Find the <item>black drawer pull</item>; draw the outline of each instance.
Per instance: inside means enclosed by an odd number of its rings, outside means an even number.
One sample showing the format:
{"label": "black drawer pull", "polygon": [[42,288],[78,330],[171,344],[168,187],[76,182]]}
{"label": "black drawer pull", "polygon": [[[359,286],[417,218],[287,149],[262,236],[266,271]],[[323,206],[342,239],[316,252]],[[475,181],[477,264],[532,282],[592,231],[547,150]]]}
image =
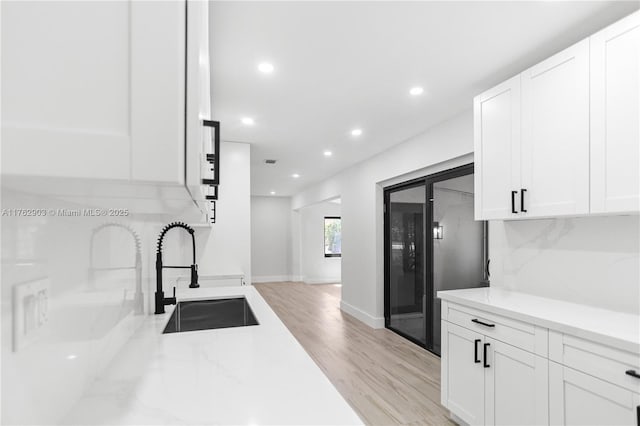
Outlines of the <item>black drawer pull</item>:
{"label": "black drawer pull", "polygon": [[519,192],[517,191],[511,191],[511,201],[512,213],[516,214],[518,213],[515,208],[515,195]]}
{"label": "black drawer pull", "polygon": [[527,211],[524,206],[525,202],[524,197],[525,199],[525,192],[528,190],[523,188],[522,190],[521,188],[521,197],[520,195],[521,201],[521,206],[520,210],[523,212],[527,212]]}
{"label": "black drawer pull", "polygon": [[495,324],[492,324],[486,323],[477,319],[472,319],[471,321],[478,324],[488,327],[492,327],[491,328],[495,327]]}
{"label": "black drawer pull", "polygon": [[634,370],[628,370],[624,373],[626,374],[633,377],[640,379],[640,374],[639,374]]}
{"label": "black drawer pull", "polygon": [[482,342],[481,341],[481,339],[476,339],[474,342],[474,362],[476,363],[480,363],[481,361],[482,360],[478,359],[478,343]]}
{"label": "black drawer pull", "polygon": [[487,357],[487,349],[490,345],[490,343],[485,343],[484,346],[483,351],[484,361],[484,365],[483,363],[484,368],[488,368],[491,366],[488,364]]}

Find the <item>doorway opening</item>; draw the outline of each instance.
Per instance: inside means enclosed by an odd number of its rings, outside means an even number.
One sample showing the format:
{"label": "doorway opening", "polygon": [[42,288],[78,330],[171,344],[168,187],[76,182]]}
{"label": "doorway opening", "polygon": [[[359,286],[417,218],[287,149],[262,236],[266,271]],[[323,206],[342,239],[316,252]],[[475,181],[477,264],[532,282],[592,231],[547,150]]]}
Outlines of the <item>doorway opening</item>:
{"label": "doorway opening", "polygon": [[474,206],[473,163],[385,188],[384,192],[385,308],[385,327],[440,356],[440,301],[436,295],[437,291],[488,286],[488,226],[485,221],[474,221]]}

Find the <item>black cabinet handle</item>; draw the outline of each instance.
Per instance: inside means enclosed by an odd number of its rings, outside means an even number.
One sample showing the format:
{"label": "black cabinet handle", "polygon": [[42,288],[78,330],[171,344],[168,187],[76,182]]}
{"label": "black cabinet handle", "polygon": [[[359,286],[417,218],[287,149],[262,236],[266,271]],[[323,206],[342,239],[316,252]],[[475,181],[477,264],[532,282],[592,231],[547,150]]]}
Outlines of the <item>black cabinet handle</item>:
{"label": "black cabinet handle", "polygon": [[481,361],[482,360],[478,359],[478,343],[482,342],[481,341],[481,339],[476,339],[474,342],[474,362],[476,363],[480,363]]}
{"label": "black cabinet handle", "polygon": [[511,199],[512,213],[517,214],[518,212],[515,208],[515,197],[518,192],[519,191],[511,191]]}
{"label": "black cabinet handle", "polygon": [[212,171],[214,172],[213,179],[207,179],[202,182],[205,185],[220,185],[220,122],[212,120],[203,120],[202,124],[206,127],[210,127],[214,129],[213,153],[206,153],[206,161],[214,166]]}
{"label": "black cabinet handle", "polygon": [[216,129],[219,129],[220,123],[219,121],[209,120],[205,120],[207,119],[203,120],[203,125],[206,127],[212,127]]}
{"label": "black cabinet handle", "polygon": [[487,349],[490,345],[490,343],[485,343],[483,349],[484,365],[483,363],[484,368],[489,368],[490,366],[487,361]]}
{"label": "black cabinet handle", "polygon": [[523,212],[527,212],[527,211],[524,206],[525,192],[527,192],[527,189],[522,188],[521,191],[521,195],[520,199],[521,203],[520,211]]}
{"label": "black cabinet handle", "polygon": [[624,373],[626,374],[633,377],[640,379],[640,374],[639,374],[634,370],[628,370]]}
{"label": "black cabinet handle", "polygon": [[640,405],[638,406],[637,407],[637,426],[640,426]]}
{"label": "black cabinet handle", "polygon": [[471,321],[478,324],[488,327],[492,327],[491,328],[495,327],[495,324],[492,324],[486,323],[477,319],[472,319]]}

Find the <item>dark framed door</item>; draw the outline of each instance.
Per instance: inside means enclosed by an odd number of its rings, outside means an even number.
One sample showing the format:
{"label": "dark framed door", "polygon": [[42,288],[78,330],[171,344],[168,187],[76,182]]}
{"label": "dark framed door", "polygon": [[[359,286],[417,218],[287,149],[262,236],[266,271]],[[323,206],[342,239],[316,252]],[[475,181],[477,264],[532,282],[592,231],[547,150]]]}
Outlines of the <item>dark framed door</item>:
{"label": "dark framed door", "polygon": [[425,255],[425,237],[427,206],[426,189],[424,179],[385,189],[385,326],[420,345],[426,345],[427,319],[428,314],[425,299],[426,292]]}
{"label": "dark framed door", "polygon": [[385,301],[385,327],[440,355],[440,301],[437,297],[437,291],[444,290],[479,287],[488,285],[487,226],[485,222],[474,220],[473,163],[385,188],[384,195]]}

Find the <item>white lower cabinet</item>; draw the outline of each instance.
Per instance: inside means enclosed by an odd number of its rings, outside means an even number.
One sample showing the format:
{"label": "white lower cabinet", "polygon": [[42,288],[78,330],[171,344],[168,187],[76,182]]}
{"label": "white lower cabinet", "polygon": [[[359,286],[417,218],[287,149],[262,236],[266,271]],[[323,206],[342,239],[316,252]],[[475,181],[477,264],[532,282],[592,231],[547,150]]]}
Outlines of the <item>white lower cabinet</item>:
{"label": "white lower cabinet", "polygon": [[454,420],[462,424],[477,425],[640,425],[640,355],[627,349],[606,345],[569,334],[545,328],[513,318],[443,300],[442,317],[441,382],[441,403],[450,410]]}
{"label": "white lower cabinet", "polygon": [[471,425],[484,424],[484,390],[485,374],[482,362],[483,335],[450,323],[443,321],[442,326],[442,344],[441,348],[442,360],[442,403],[446,406],[462,420]]}
{"label": "white lower cabinet", "polygon": [[502,342],[487,338],[484,343],[487,347],[484,363],[485,367],[485,386],[484,390],[485,408],[485,424],[494,425],[539,425],[548,423],[548,359],[539,356]]}
{"label": "white lower cabinet", "polygon": [[634,392],[552,361],[549,367],[550,411],[550,425],[635,425],[640,424],[640,394]]}
{"label": "white lower cabinet", "polygon": [[457,418],[470,425],[535,425],[548,423],[548,363],[547,359],[443,320],[442,327],[442,402]]}

